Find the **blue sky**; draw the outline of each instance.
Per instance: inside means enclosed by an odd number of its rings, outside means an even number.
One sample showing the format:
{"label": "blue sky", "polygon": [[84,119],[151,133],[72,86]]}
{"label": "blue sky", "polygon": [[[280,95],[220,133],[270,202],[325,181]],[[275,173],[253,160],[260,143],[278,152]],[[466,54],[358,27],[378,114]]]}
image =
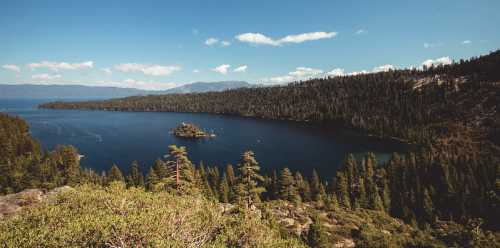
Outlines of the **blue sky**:
{"label": "blue sky", "polygon": [[162,89],[197,81],[245,80],[251,83],[275,84],[312,77],[376,71],[435,63],[448,63],[452,60],[481,55],[500,48],[500,1],[473,0],[371,1],[270,1],[244,1],[230,0],[208,1],[41,1],[5,0],[0,3],[0,83],[77,84]]}

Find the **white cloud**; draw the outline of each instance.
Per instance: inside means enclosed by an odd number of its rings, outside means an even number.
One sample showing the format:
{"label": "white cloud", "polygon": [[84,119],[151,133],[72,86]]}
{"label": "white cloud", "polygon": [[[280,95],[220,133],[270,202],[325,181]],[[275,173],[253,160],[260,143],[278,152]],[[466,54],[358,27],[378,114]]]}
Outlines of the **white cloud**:
{"label": "white cloud", "polygon": [[388,64],[384,65],[383,65],[373,68],[372,72],[386,72],[391,70],[395,70],[396,69],[395,66]]}
{"label": "white cloud", "polygon": [[362,29],[360,29],[356,31],[355,34],[358,35],[364,34],[366,31]]}
{"label": "white cloud", "polygon": [[109,68],[101,68],[101,71],[107,74],[107,75],[111,75],[112,74],[112,70]]}
{"label": "white cloud", "polygon": [[423,44],[424,48],[433,48],[440,47],[444,45],[444,43],[440,42],[436,42],[438,43],[425,43]]}
{"label": "white cloud", "polygon": [[442,58],[433,59],[435,60],[431,59],[426,60],[421,64],[424,66],[428,67],[433,66],[444,65],[448,65],[452,63],[452,60],[448,57],[440,57]]}
{"label": "white cloud", "polygon": [[223,64],[221,65],[216,67],[212,69],[212,71],[217,72],[221,74],[226,75],[228,71],[228,70],[231,66],[227,64]]}
{"label": "white cloud", "polygon": [[232,44],[228,41],[221,41],[221,46],[226,47],[226,46],[230,46]]}
{"label": "white cloud", "polygon": [[280,39],[276,40],[263,34],[259,33],[245,33],[237,35],[235,38],[241,42],[244,42],[259,45],[264,45],[279,46],[286,43],[300,43],[308,41],[312,41],[322,39],[334,38],[338,34],[335,32],[325,32],[319,31],[321,32],[316,32],[304,33],[300,34],[288,35]]}
{"label": "white cloud", "polygon": [[164,76],[169,75],[177,71],[181,70],[181,67],[177,66],[152,65],[148,65],[135,63],[123,63],[114,66],[115,69],[124,72],[141,72],[146,75],[155,76]]}
{"label": "white cloud", "polygon": [[283,38],[278,41],[280,43],[301,43],[307,41],[311,41],[315,40],[331,38],[337,35],[337,33],[335,32],[312,32],[310,33],[306,33],[294,35],[289,35]]}
{"label": "white cloud", "polygon": [[36,63],[32,63],[28,64],[28,67],[33,70],[37,69],[38,68],[45,68],[56,72],[62,70],[75,70],[88,69],[93,68],[93,61],[87,61],[79,63],[56,62],[46,61],[41,61],[43,62]]}
{"label": "white cloud", "polygon": [[267,78],[262,79],[263,82],[264,80],[264,83],[275,83],[279,84],[284,83],[288,83],[294,81],[295,79],[294,77],[287,75],[285,76],[279,76],[275,77]]}
{"label": "white cloud", "polygon": [[278,42],[273,40],[273,39],[266,36],[262,34],[258,33],[246,33],[238,35],[235,38],[240,41],[243,42],[255,44],[262,44],[267,45],[278,46],[279,44]]}
{"label": "white cloud", "polygon": [[12,64],[5,64],[7,65],[3,65],[2,68],[13,71],[19,73],[21,72],[21,70],[19,66]]}
{"label": "white cloud", "polygon": [[304,67],[297,67],[295,71],[289,72],[289,75],[294,77],[299,78],[311,76],[317,75],[323,73],[323,71],[319,69]]}
{"label": "white cloud", "polygon": [[298,67],[293,71],[289,72],[288,75],[265,78],[261,80],[265,83],[272,83],[270,84],[276,83],[280,84],[283,83],[287,83],[300,80],[309,79],[315,77],[320,77],[323,72],[322,70],[313,68],[305,67]]}
{"label": "white cloud", "polygon": [[240,66],[234,69],[234,72],[246,72],[246,71],[248,67],[247,65],[244,65]]}
{"label": "white cloud", "polygon": [[471,41],[469,40],[465,40],[461,42],[462,45],[466,45],[471,44]]}
{"label": "white cloud", "polygon": [[211,37],[212,38],[208,38],[205,42],[206,45],[210,46],[216,44],[218,41],[218,39]]}
{"label": "white cloud", "polygon": [[199,73],[201,71],[197,69],[195,69],[194,68],[193,73]]}
{"label": "white cloud", "polygon": [[344,69],[340,68],[336,68],[332,70],[333,71],[327,72],[328,77],[329,76],[334,76],[332,77],[340,76],[344,76],[345,74],[345,73]]}
{"label": "white cloud", "polygon": [[53,80],[62,78],[63,77],[59,74],[50,74],[44,73],[42,74],[38,74],[32,75],[32,79],[43,82],[46,82],[50,80]]}
{"label": "white cloud", "polygon": [[370,73],[370,72],[366,70],[362,70],[360,71],[356,71],[348,73],[347,75],[351,76],[362,75],[362,74],[366,74]]}

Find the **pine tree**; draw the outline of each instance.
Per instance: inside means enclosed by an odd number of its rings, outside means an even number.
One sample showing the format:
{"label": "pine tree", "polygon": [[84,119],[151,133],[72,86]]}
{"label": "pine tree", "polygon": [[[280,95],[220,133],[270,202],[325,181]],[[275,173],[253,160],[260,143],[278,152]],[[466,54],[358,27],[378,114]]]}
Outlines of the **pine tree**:
{"label": "pine tree", "polygon": [[336,180],[337,198],[341,206],[346,207],[344,208],[350,209],[351,207],[349,196],[347,181],[347,179],[344,173],[340,171],[336,173]]}
{"label": "pine tree", "polygon": [[269,192],[270,198],[271,200],[275,200],[279,198],[279,194],[280,188],[278,175],[276,170],[273,170],[271,177],[270,194]]}
{"label": "pine tree", "polygon": [[133,161],[131,165],[129,174],[127,177],[127,186],[130,187],[144,187],[144,178],[142,172],[140,171],[140,167],[137,161]]}
{"label": "pine tree", "polygon": [[236,194],[239,202],[243,204],[247,208],[248,208],[255,203],[260,201],[260,194],[266,190],[258,185],[258,181],[263,181],[263,177],[259,173],[260,168],[258,163],[256,160],[252,151],[247,151],[243,153],[243,154],[238,168],[240,172],[239,182],[236,188]]}
{"label": "pine tree", "polygon": [[158,176],[153,168],[154,167],[151,167],[147,175],[146,180],[146,188],[151,191],[152,189],[153,191],[154,187],[159,181],[160,180]]}
{"label": "pine tree", "polygon": [[357,183],[356,180],[358,176],[358,170],[356,160],[353,154],[348,154],[346,158],[344,163],[345,163],[343,171],[344,171],[346,175],[349,188],[350,197],[354,199],[356,192],[354,192],[355,190],[355,184]]}
{"label": "pine tree", "polygon": [[301,173],[297,171],[294,176],[295,182],[297,186],[298,191],[300,194],[301,199],[306,202],[312,201],[311,200],[311,193],[310,186],[308,181],[304,179]]}
{"label": "pine tree", "polygon": [[227,178],[226,173],[224,173],[220,182],[219,191],[219,197],[220,201],[224,203],[228,203],[230,199],[230,186],[229,186]]}
{"label": "pine tree", "polygon": [[194,167],[187,155],[186,147],[182,146],[178,147],[175,145],[170,145],[169,148],[170,152],[170,156],[174,159],[175,164],[179,167],[179,179],[178,190],[185,193],[193,193],[196,188],[196,181],[195,176]]}
{"label": "pine tree", "polygon": [[307,237],[308,245],[313,248],[324,248],[331,247],[331,245],[329,242],[327,234],[324,228],[321,220],[318,214],[313,217],[313,222],[310,226]]}
{"label": "pine tree", "polygon": [[152,167],[155,172],[155,173],[159,180],[160,179],[161,179],[168,176],[168,170],[165,164],[162,160],[158,159],[157,159]]}
{"label": "pine tree", "polygon": [[299,193],[298,193],[294,178],[291,172],[288,168],[284,168],[281,172],[280,177],[280,198],[284,200],[287,200],[294,203],[298,203],[301,201]]}
{"label": "pine tree", "polygon": [[317,200],[319,192],[320,192],[320,187],[321,181],[319,176],[316,170],[314,169],[313,169],[311,181],[310,185],[312,198],[315,202]]}
{"label": "pine tree", "polygon": [[231,164],[227,164],[226,168],[225,169],[228,185],[232,187],[236,182],[236,175],[235,175],[233,166]]}
{"label": "pine tree", "polygon": [[122,173],[118,166],[115,164],[113,164],[109,171],[107,175],[108,183],[108,184],[114,181],[117,181],[124,182],[124,178]]}

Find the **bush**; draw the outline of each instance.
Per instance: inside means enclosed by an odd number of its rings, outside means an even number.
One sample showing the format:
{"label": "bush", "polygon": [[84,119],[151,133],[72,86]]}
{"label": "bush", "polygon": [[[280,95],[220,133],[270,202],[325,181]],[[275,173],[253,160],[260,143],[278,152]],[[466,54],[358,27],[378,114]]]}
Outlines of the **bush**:
{"label": "bush", "polygon": [[0,243],[6,247],[146,247],[225,247],[229,246],[250,247],[304,247],[298,240],[281,238],[277,229],[271,229],[266,222],[250,213],[239,213],[224,215],[219,205],[200,196],[180,196],[164,192],[153,193],[135,188],[126,189],[122,182],[114,182],[108,188],[86,185],[77,187],[73,190],[61,192],[51,196],[40,205],[23,209],[20,213],[0,221]]}

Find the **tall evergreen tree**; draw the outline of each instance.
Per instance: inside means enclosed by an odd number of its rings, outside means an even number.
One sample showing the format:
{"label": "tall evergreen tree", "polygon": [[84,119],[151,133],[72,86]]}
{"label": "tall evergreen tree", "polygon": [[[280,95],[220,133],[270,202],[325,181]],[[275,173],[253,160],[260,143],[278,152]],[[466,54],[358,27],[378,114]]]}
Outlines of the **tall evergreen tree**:
{"label": "tall evergreen tree", "polygon": [[340,171],[336,173],[336,181],[337,187],[336,185],[337,193],[337,198],[341,206],[346,207],[344,208],[350,209],[351,207],[347,182],[347,178],[343,172]]}
{"label": "tall evergreen tree", "polygon": [[236,184],[236,177],[233,166],[231,164],[227,164],[225,171],[227,179],[228,184],[232,187],[233,186]]}
{"label": "tall evergreen tree", "polygon": [[226,173],[224,173],[220,182],[219,189],[219,199],[221,202],[228,203],[230,200],[230,187],[227,178]]}
{"label": "tall evergreen tree", "polygon": [[257,202],[260,202],[260,194],[266,190],[262,187],[258,186],[258,181],[263,181],[263,177],[259,173],[260,167],[254,156],[254,153],[251,151],[247,151],[243,153],[238,169],[240,173],[239,181],[236,190],[237,197],[239,202],[243,204],[247,208]]}
{"label": "tall evergreen tree", "polygon": [[127,186],[132,187],[144,187],[144,178],[142,172],[140,171],[140,167],[137,161],[133,161],[131,165],[129,174],[127,177]]}
{"label": "tall evergreen tree", "polygon": [[304,179],[301,173],[297,171],[294,176],[295,182],[297,186],[297,189],[300,194],[300,196],[302,200],[307,202],[311,201],[311,193],[310,186],[308,181]]}
{"label": "tall evergreen tree", "polygon": [[288,168],[284,168],[281,172],[280,177],[280,197],[281,199],[290,201],[295,203],[299,203],[301,201],[299,193],[298,193],[294,178],[291,172]]}
{"label": "tall evergreen tree", "polygon": [[122,173],[118,166],[115,164],[113,164],[109,171],[107,175],[108,183],[110,183],[114,181],[117,181],[124,182],[124,178]]}
{"label": "tall evergreen tree", "polygon": [[170,156],[174,159],[173,161],[179,168],[179,177],[180,181],[178,186],[178,190],[187,193],[192,193],[196,189],[196,185],[195,174],[193,165],[187,156],[187,151],[185,146],[178,147],[175,145],[170,145],[169,148],[170,152]]}
{"label": "tall evergreen tree", "polygon": [[155,169],[152,168],[154,167],[151,167],[147,175],[146,180],[146,188],[149,190],[153,190],[155,185],[159,182],[160,179],[156,173]]}

